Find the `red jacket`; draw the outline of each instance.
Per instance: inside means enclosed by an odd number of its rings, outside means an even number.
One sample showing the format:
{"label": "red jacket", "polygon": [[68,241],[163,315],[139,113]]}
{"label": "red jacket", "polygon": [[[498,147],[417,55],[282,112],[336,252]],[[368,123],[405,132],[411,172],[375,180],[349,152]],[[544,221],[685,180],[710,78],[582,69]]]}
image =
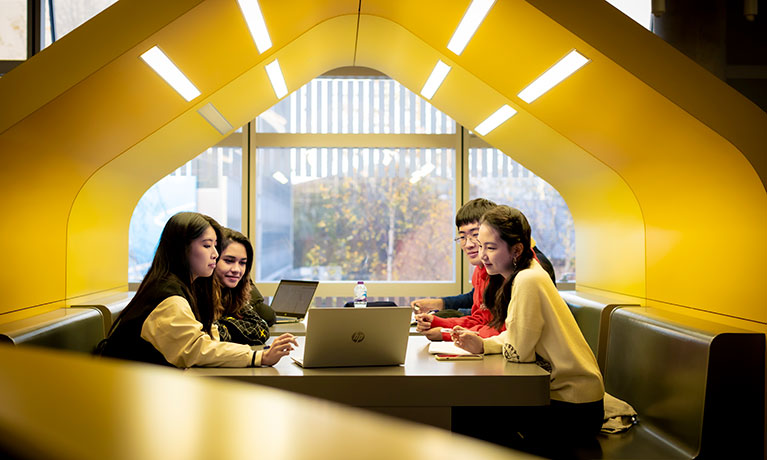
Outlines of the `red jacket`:
{"label": "red jacket", "polygon": [[[500,331],[487,325],[493,318],[491,312],[484,306],[483,299],[483,293],[489,281],[489,276],[484,266],[480,265],[475,268],[472,278],[472,286],[474,287],[473,302],[470,315],[456,318],[442,318],[434,316],[431,324],[432,327],[451,328],[455,326],[461,326],[472,331],[476,331],[483,338],[494,336],[505,330],[505,325],[502,325]],[[444,341],[451,341],[450,333],[443,332],[442,337]]]}

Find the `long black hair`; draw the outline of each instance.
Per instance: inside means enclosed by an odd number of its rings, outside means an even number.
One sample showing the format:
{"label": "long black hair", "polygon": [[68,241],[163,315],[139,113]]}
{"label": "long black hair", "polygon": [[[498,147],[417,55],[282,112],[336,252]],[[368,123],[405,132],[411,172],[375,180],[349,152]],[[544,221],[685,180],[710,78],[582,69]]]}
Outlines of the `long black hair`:
{"label": "long black hair", "polygon": [[228,228],[223,228],[222,232],[221,255],[225,251],[228,246],[233,243],[240,243],[245,249],[247,257],[246,268],[238,284],[233,288],[229,288],[223,285],[221,287],[221,302],[223,309],[223,316],[234,316],[250,301],[251,293],[251,284],[249,276],[253,265],[253,248],[247,237],[241,233]]}
{"label": "long black hair", "polygon": [[513,271],[507,280],[501,274],[491,275],[483,296],[485,305],[492,314],[492,319],[488,325],[499,330],[505,322],[507,316],[508,306],[511,296],[511,289],[516,275],[522,270],[528,268],[534,256],[531,247],[531,231],[529,223],[523,213],[517,209],[502,205],[487,211],[480,220],[480,225],[487,225],[493,228],[507,245],[510,251],[515,244],[521,244],[523,249],[519,257],[514,262]]}
{"label": "long black hair", "polygon": [[210,333],[215,311],[220,303],[220,291],[219,284],[214,276],[194,278],[189,263],[189,253],[191,242],[198,238],[211,226],[215,232],[217,239],[216,248],[220,255],[221,227],[213,218],[194,212],[182,212],[174,215],[167,222],[163,230],[151,265],[133,298],[113,324],[110,333],[114,330],[122,317],[131,317],[136,309],[143,309],[153,296],[166,285],[176,285],[180,287],[189,303],[196,319],[201,322],[205,331]]}

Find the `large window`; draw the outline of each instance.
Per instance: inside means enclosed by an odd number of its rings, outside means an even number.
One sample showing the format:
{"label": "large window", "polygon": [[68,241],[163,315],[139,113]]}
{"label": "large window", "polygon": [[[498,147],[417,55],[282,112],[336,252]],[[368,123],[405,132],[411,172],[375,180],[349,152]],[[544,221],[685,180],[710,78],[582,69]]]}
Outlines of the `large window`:
{"label": "large window", "polygon": [[525,214],[531,226],[532,236],[538,247],[552,262],[558,281],[569,282],[575,279],[575,236],[573,219],[566,204],[558,192],[549,184],[499,150],[492,148],[470,148],[469,153],[470,198],[483,197],[500,204],[504,204],[517,208]]}
{"label": "large window", "polygon": [[0,60],[17,60],[19,61],[27,59],[27,0],[0,0],[0,33]]}
{"label": "large window", "polygon": [[256,230],[257,254],[256,279],[262,281],[296,278],[344,281],[362,280],[383,281],[454,281],[454,249],[449,245],[453,232],[451,215],[454,211],[454,151],[449,149],[307,148],[260,148],[257,157],[258,172],[256,200],[257,209]]}
{"label": "large window", "polygon": [[[43,0],[46,23],[46,46],[52,42],[59,39],[116,2],[118,0],[52,0],[54,1]],[[49,9],[51,3],[53,7],[53,15]],[[53,17],[53,25],[50,20]]]}
{"label": "large window", "polygon": [[[143,195],[135,209],[131,220],[129,232],[129,282],[140,282],[150,265],[162,230],[169,217],[181,211],[197,211],[211,216],[224,226],[241,231],[242,213],[242,147],[217,146],[207,150],[155,184]],[[241,138],[242,134],[233,134],[234,139]],[[224,145],[231,142],[223,141]]]}
{"label": "large window", "polygon": [[0,0],[0,76],[70,32],[117,1],[112,0]]}
{"label": "large window", "polygon": [[395,81],[387,78],[326,78],[320,77],[313,80],[259,116],[256,122],[256,130],[260,133],[299,133],[398,134],[452,134],[456,132],[456,122],[432,106],[427,102]]}
{"label": "large window", "polygon": [[451,244],[456,198],[456,125],[453,120],[398,83],[387,78],[363,77],[316,78],[258,117],[255,132],[256,158],[254,245],[256,250],[255,281],[274,281],[284,278],[317,279],[327,282],[360,280],[396,283],[449,283],[457,286],[455,249]]}
{"label": "large window", "polygon": [[[131,225],[131,281],[139,281],[149,265],[161,230],[169,215],[182,210],[196,210],[213,216],[223,224],[248,234],[255,248],[254,278],[265,295],[271,295],[279,279],[321,279],[318,295],[325,306],[340,303],[335,297],[349,297],[355,280],[369,281],[370,297],[388,297],[404,304],[408,297],[450,295],[469,288],[471,269],[452,240],[455,236],[454,214],[462,201],[481,196],[522,209],[530,221],[537,244],[553,262],[559,278],[571,280],[575,270],[573,220],[563,200],[553,188],[506,155],[469,134],[453,120],[398,83],[385,77],[320,77],[303,86],[252,121],[242,134],[234,133],[151,188],[137,206]],[[252,166],[243,169],[244,160]]]}

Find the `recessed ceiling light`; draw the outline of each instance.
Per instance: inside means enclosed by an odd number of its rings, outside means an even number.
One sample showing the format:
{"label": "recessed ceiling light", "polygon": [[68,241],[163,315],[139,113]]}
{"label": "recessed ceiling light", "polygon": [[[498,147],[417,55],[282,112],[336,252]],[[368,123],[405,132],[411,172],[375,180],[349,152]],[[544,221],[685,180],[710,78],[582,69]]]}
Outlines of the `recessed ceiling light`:
{"label": "recessed ceiling light", "polygon": [[232,130],[234,128],[219,111],[214,107],[212,103],[209,103],[199,109],[198,108],[198,113],[219,132],[223,135]]}
{"label": "recessed ceiling light", "polygon": [[190,101],[201,94],[199,90],[194,85],[168,57],[158,46],[154,46],[149,50],[142,54],[141,58],[159,75],[179,93],[186,101]]}
{"label": "recessed ceiling light", "polygon": [[503,106],[478,125],[474,130],[478,134],[484,136],[516,114],[516,110],[507,105],[503,105]]}
{"label": "recessed ceiling light", "polygon": [[265,68],[270,81],[278,100],[288,94],[286,83],[277,58],[273,61],[265,66]]}
{"label": "recessed ceiling light", "polygon": [[496,0],[473,0],[455,31],[447,46],[448,49],[457,55],[461,54],[473,36],[493,5]]}
{"label": "recessed ceiling light", "polygon": [[257,0],[237,0],[259,53],[263,53],[272,47],[272,43],[266,27],[265,20]]}
{"label": "recessed ceiling light", "polygon": [[431,99],[444,80],[446,76],[451,69],[452,68],[443,62],[444,61],[439,60],[432,71],[421,91],[421,95],[428,100]]}
{"label": "recessed ceiling light", "polygon": [[518,97],[528,103],[532,102],[568,77],[587,63],[590,60],[576,51],[577,50],[573,50],[551,67],[519,93]]}

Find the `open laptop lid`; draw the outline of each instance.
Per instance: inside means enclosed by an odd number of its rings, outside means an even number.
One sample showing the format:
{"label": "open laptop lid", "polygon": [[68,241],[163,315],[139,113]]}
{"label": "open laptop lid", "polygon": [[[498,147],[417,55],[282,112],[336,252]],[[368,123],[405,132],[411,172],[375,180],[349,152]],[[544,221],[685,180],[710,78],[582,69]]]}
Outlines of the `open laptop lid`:
{"label": "open laptop lid", "polygon": [[412,309],[408,307],[368,307],[366,308],[311,308],[308,313],[305,342],[299,351],[303,351],[303,356],[290,356],[303,368],[324,367],[374,366],[403,364],[406,355]]}
{"label": "open laptop lid", "polygon": [[275,312],[277,316],[295,318],[300,319],[304,317],[312,301],[319,282],[320,281],[290,280],[281,280],[270,305]]}

